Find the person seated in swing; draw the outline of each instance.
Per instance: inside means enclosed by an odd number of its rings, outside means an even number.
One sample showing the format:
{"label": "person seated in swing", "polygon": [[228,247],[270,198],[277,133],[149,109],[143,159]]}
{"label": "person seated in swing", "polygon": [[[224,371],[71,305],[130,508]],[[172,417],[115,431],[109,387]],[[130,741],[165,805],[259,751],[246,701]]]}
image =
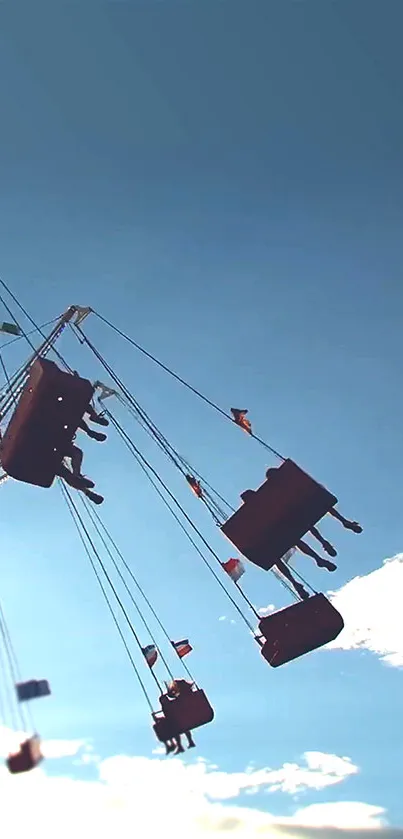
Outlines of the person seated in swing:
{"label": "person seated in swing", "polygon": [[[83,416],[87,415],[91,422],[103,426],[109,426],[109,420],[101,414],[98,414],[90,402]],[[107,439],[107,435],[96,431],[90,428],[83,417],[80,422],[78,427],[86,433],[91,438],[101,442]]]}
{"label": "person seated in swing", "polygon": [[[91,438],[101,442],[105,441],[107,439],[107,435],[96,431],[90,428],[84,418],[86,414],[91,422],[105,427],[109,425],[109,421],[102,413],[98,414],[91,401],[87,407],[81,420],[78,427],[86,433]],[[73,371],[73,376],[80,377],[78,371]]]}
{"label": "person seated in swing", "polygon": [[[288,562],[294,550],[291,549],[286,555],[278,560],[274,565],[277,569],[291,584],[295,590],[302,599],[308,599],[309,595],[304,586],[295,579],[288,566]],[[294,548],[312,558],[318,566],[332,572],[336,570],[337,566],[333,563],[320,556],[309,544],[300,539],[294,547]],[[347,529],[351,530],[356,533],[362,533],[362,528],[357,522],[348,520],[343,516],[333,507],[329,512],[335,518]],[[324,549],[330,556],[335,557],[337,553],[336,549],[325,539],[316,527],[312,527],[309,532],[318,540]],[[254,494],[255,490],[247,490],[240,495],[245,504]],[[276,468],[269,468],[266,472],[266,477],[268,481],[276,472]]]}
{"label": "person seated in swing", "polygon": [[[69,486],[82,492],[94,503],[98,505],[103,504],[104,497],[92,491],[95,485],[92,480],[82,475],[81,470],[83,459],[83,451],[72,442],[65,448],[63,459],[56,474],[60,476]],[[67,467],[66,460],[70,462],[71,468]]]}
{"label": "person seated in swing", "polygon": [[[299,551],[312,558],[320,568],[325,568],[331,572],[335,571],[337,567],[334,563],[329,561],[322,557],[307,543],[301,540],[294,547],[299,550]],[[240,496],[245,504],[254,494],[256,492],[253,490],[245,490]],[[283,574],[283,570],[279,565],[280,562],[283,567],[284,564],[281,559],[275,564]],[[289,572],[285,576],[292,581],[289,576]],[[330,555],[336,555],[336,551]],[[331,548],[330,543],[326,543]]]}
{"label": "person seated in swing", "polygon": [[[167,687],[167,691],[164,696],[164,700],[168,700],[168,703],[176,700],[181,696],[185,696],[191,694],[193,691],[193,683],[187,681],[183,679],[174,679]],[[172,741],[176,744],[176,749],[174,753],[176,755],[184,752],[181,736],[180,734],[173,736]],[[185,731],[184,733],[188,743],[188,748],[194,748],[196,745],[193,739],[191,731]]]}
{"label": "person seated in swing", "polygon": [[[94,503],[98,505],[103,503],[104,497],[92,491],[95,484],[92,480],[83,476],[81,470],[83,459],[83,450],[72,442],[65,450],[64,457],[58,473],[66,482],[70,486],[81,491]],[[97,413],[91,403],[89,403],[83,416],[88,415],[90,421],[103,426],[109,426],[108,419]],[[77,427],[82,430],[91,438],[101,442],[107,440],[107,435],[96,431],[90,428],[83,417]],[[66,465],[65,460],[70,460],[71,469]],[[79,375],[75,370],[74,375]]]}
{"label": "person seated in swing", "polygon": [[[348,520],[335,509],[333,506],[329,511],[329,514],[341,523],[345,529],[347,529],[358,534],[362,533],[363,528],[358,522]],[[333,557],[337,556],[337,551],[322,535],[317,527],[312,527],[309,532],[320,543],[327,554]],[[313,551],[312,551],[306,543],[300,543],[305,547],[296,546],[302,551],[316,560],[319,556]],[[269,468],[266,472],[266,479],[270,479],[277,470],[274,468]],[[319,566],[323,568],[327,566]],[[310,549],[307,552],[306,548]]]}

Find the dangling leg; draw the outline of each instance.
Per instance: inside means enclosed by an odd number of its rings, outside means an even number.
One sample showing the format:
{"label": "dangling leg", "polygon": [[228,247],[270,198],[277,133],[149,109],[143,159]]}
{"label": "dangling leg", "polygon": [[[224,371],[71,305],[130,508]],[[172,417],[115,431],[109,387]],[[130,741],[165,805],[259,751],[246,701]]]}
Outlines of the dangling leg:
{"label": "dangling leg", "polygon": [[324,538],[320,532],[316,527],[312,527],[310,532],[320,543],[324,549],[330,556],[335,557],[337,556],[337,552],[335,548],[331,544],[331,543],[324,539]]}
{"label": "dangling leg", "polygon": [[303,586],[302,584],[298,583],[296,579],[294,578],[286,564],[280,559],[276,564],[277,568],[280,572],[291,584],[295,590],[302,599],[309,599],[309,594]]}
{"label": "dangling leg", "polygon": [[98,505],[102,504],[104,500],[104,497],[92,491],[88,488],[83,488],[82,490],[85,495],[94,503]]}
{"label": "dangling leg", "polygon": [[175,753],[175,755],[185,752],[182,744],[181,737],[182,736],[178,735],[173,739],[177,747]]}
{"label": "dangling leg", "polygon": [[332,563],[327,560],[322,558],[306,543],[301,540],[297,543],[296,547],[304,554],[313,558],[316,563],[318,567],[325,568],[329,571],[334,571],[338,567],[333,563]]}
{"label": "dangling leg", "polygon": [[191,748],[196,746],[196,745],[192,737],[191,731],[186,731],[185,734],[186,737],[188,742],[188,748]]}
{"label": "dangling leg", "polygon": [[170,754],[171,753],[175,750],[175,744],[172,739],[168,739],[170,740],[164,741],[164,743],[166,750],[166,755]]}
{"label": "dangling leg", "polygon": [[82,419],[78,427],[82,430],[91,438],[96,440],[100,442],[107,440],[107,435],[93,430],[88,426],[84,419]]}
{"label": "dangling leg", "polygon": [[355,521],[349,521],[343,516],[333,507],[329,510],[329,514],[331,515],[339,521],[340,521],[343,527],[354,532],[358,534],[361,533],[363,529],[359,523]]}
{"label": "dangling leg", "polygon": [[78,446],[72,445],[69,451],[68,455],[71,459],[72,471],[75,476],[79,477],[83,477],[81,474],[81,469],[83,458],[83,452]]}
{"label": "dangling leg", "polygon": [[108,426],[109,422],[107,418],[99,415],[95,410],[91,404],[87,407],[86,411],[91,421],[97,424],[104,426]]}
{"label": "dangling leg", "polygon": [[95,486],[94,482],[89,479],[79,476],[75,475],[62,463],[59,468],[58,475],[63,478],[68,485],[75,489],[83,491],[87,489],[88,491]]}

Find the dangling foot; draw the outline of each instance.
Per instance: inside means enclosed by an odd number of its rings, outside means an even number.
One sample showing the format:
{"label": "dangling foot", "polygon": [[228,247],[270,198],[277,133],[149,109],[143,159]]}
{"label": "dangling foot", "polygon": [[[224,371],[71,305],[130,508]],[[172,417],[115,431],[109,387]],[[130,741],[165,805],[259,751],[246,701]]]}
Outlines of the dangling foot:
{"label": "dangling foot", "polygon": [[103,426],[107,426],[109,425],[109,421],[106,417],[98,415],[96,419],[92,419],[93,422]]}
{"label": "dangling foot", "polygon": [[178,746],[175,751],[174,754],[177,755],[181,753],[184,753],[185,750],[184,750],[183,746]]}
{"label": "dangling foot", "polygon": [[98,441],[101,442],[105,441],[107,439],[107,435],[93,430],[88,431],[88,436],[89,436],[93,439]]}
{"label": "dangling foot", "polygon": [[172,743],[165,743],[166,751],[166,755],[167,755],[171,753],[175,750],[175,745]]}
{"label": "dangling foot", "polygon": [[104,497],[88,489],[87,490],[83,490],[84,494],[94,503],[98,505],[102,504],[104,501]]}
{"label": "dangling foot", "polygon": [[298,594],[303,600],[305,600],[309,599],[309,594],[306,590],[301,584],[297,583],[296,583],[295,587]]}
{"label": "dangling foot", "polygon": [[317,562],[318,567],[322,568],[326,568],[329,572],[333,572],[338,568],[335,564],[324,559],[319,560]]}
{"label": "dangling foot", "polygon": [[90,479],[80,474],[81,475],[74,475],[74,476],[76,483],[76,488],[79,489],[85,490],[86,489],[92,489],[95,485],[95,483]]}
{"label": "dangling foot", "polygon": [[363,528],[362,527],[359,523],[354,521],[355,522],[349,522],[345,525],[346,529],[348,529],[354,532],[355,533],[359,534],[363,532]]}
{"label": "dangling foot", "polygon": [[337,551],[328,541],[324,540],[322,544],[322,545],[324,549],[327,554],[333,557],[337,557]]}
{"label": "dangling foot", "polygon": [[192,739],[192,741],[188,743],[188,749],[195,747],[196,747],[196,745],[194,741]]}

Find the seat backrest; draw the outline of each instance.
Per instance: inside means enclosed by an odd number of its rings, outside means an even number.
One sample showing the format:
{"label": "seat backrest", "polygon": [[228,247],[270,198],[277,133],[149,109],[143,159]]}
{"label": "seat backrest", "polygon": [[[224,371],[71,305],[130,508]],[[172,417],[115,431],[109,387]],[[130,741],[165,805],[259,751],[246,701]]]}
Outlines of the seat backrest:
{"label": "seat backrest", "polygon": [[272,667],[276,667],[314,650],[334,640],[340,633],[344,626],[343,618],[326,597],[322,594],[317,594],[306,600],[297,603],[261,619],[259,623],[259,631],[267,639],[261,650],[262,655]]}
{"label": "seat backrest", "polygon": [[26,759],[23,754],[19,751],[18,753],[12,754],[8,756],[6,763],[8,769],[11,774],[17,774],[28,770],[26,768]]}
{"label": "seat backrest", "polygon": [[198,689],[186,695],[181,695],[175,699],[171,700],[161,697],[160,701],[166,718],[174,731],[181,734],[211,722],[214,718],[214,711],[208,700],[206,695],[203,690]]}
{"label": "seat backrest", "polygon": [[11,477],[29,483],[46,487],[50,487],[62,461],[66,448],[72,441],[82,417],[94,393],[94,388],[88,380],[61,371],[55,363],[46,359],[38,358],[33,365],[29,377],[4,435],[1,447],[1,462],[4,469]]}
{"label": "seat backrest", "polygon": [[11,774],[27,772],[35,768],[42,758],[40,751],[39,741],[36,743],[36,738],[32,738],[21,744],[19,751],[9,756],[7,760],[7,766]]}
{"label": "seat backrest", "polygon": [[37,697],[38,693],[37,684],[36,680],[29,680],[29,681],[17,683],[16,688],[17,695],[20,702],[28,701]]}
{"label": "seat backrest", "polygon": [[333,495],[290,460],[286,460],[278,469],[273,470],[270,476],[222,526],[221,530],[234,545],[251,561],[267,570],[303,537],[337,502],[337,498]]}

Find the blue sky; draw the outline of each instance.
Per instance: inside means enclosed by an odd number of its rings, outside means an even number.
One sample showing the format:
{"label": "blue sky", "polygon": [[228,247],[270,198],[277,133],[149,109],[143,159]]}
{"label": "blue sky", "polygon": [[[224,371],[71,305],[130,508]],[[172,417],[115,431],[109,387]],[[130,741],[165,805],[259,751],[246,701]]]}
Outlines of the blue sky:
{"label": "blue sky", "polygon": [[[320,790],[303,784],[298,798],[263,783],[252,798],[241,791],[234,803],[282,819],[312,805],[354,802],[382,808],[389,825],[403,824],[400,789],[401,625],[396,591],[403,563],[381,564],[402,551],[400,518],[402,451],[401,419],[402,227],[402,10],[400,2],[199,1],[32,4],[1,8],[0,252],[2,276],[37,321],[45,322],[73,303],[93,306],[223,407],[248,407],[256,433],[296,460],[338,495],[341,510],[365,526],[361,538],[344,532],[332,521],[322,527],[339,548],[339,568],[331,577],[300,558],[297,567],[318,588],[337,590],[348,611],[350,642],[368,649],[321,651],[275,672],[266,667],[246,630],[112,432],[104,448],[85,440],[87,470],[106,497],[101,513],[173,637],[190,636],[195,648],[190,665],[216,707],[216,723],[197,733],[198,755],[232,777],[252,763],[258,769],[303,763],[307,751],[350,758],[357,772]],[[145,705],[56,488],[46,492],[10,482],[2,488],[2,599],[24,674],[49,677],[55,695],[34,709],[44,739],[91,741],[99,761],[48,760],[43,783],[69,777],[97,784],[104,759],[123,754],[150,759],[160,772]],[[88,334],[175,446],[235,505],[241,490],[258,485],[269,462],[263,449],[219,418],[94,318],[85,322]],[[225,560],[228,547],[175,474],[126,416],[125,422]],[[257,606],[286,605],[287,596],[274,578],[248,566],[244,587]],[[89,378],[105,378],[90,353],[67,336],[60,342],[65,356]],[[8,369],[18,365],[27,353],[21,342],[3,350]],[[357,588],[345,588],[358,575]]]}

